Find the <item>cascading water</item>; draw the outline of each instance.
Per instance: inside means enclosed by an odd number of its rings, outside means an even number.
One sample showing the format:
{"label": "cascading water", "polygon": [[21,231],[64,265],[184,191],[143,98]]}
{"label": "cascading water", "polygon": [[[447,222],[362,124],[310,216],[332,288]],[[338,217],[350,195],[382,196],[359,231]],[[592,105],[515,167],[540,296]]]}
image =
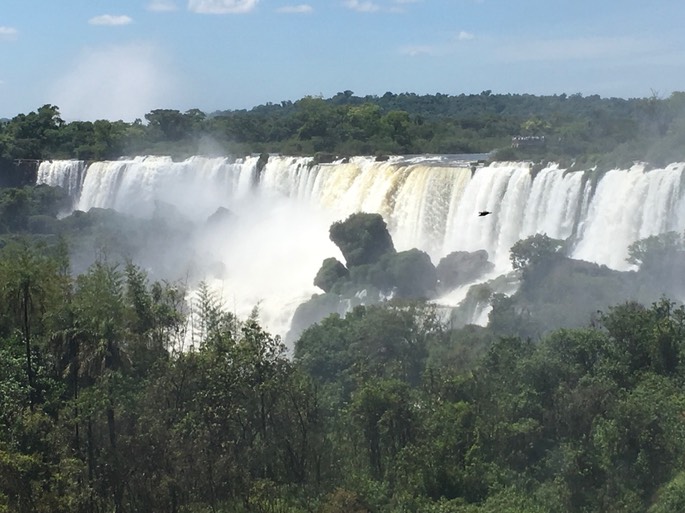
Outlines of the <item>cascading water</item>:
{"label": "cascading water", "polygon": [[575,258],[597,262],[619,270],[624,270],[630,268],[626,261],[628,246],[636,240],[668,231],[684,232],[685,226],[685,199],[682,186],[684,163],[670,165],[665,168],[646,171],[644,165],[637,165],[628,170],[613,170],[606,173],[600,180],[590,203],[587,214],[583,220],[576,247],[573,254]]}
{"label": "cascading water", "polygon": [[48,161],[40,163],[37,173],[37,183],[61,187],[67,192],[70,198],[75,202],[78,200],[85,175],[86,167],[85,162],[77,160],[67,160],[63,161]]}
{"label": "cascading water", "polygon": [[[545,233],[552,238],[571,239],[572,256],[622,270],[627,268],[627,248],[634,240],[671,230],[685,230],[685,190],[681,187],[685,164],[673,164],[663,169],[645,170],[644,166],[607,172],[597,180],[592,172],[569,172],[553,164],[534,173],[529,163],[496,163],[474,169],[468,160],[394,157],[382,163],[363,156],[330,164],[314,164],[311,158],[272,156],[261,170],[256,156],[238,160],[196,157],[178,163],[163,157],[140,157],[128,160],[91,163],[87,168],[77,161],[54,161],[41,163],[37,182],[63,186],[73,195],[77,209],[108,208],[139,216],[150,216],[158,203],[170,204],[188,218],[202,223],[219,207],[226,207],[236,215],[231,230],[220,233],[206,232],[196,241],[204,252],[224,262],[227,272],[223,286],[228,305],[242,315],[259,302],[264,323],[276,333],[285,333],[296,305],[316,291],[311,282],[324,257],[343,257],[327,237],[330,224],[358,211],[381,213],[386,221],[398,251],[417,247],[427,252],[435,263],[450,252],[486,249],[497,273],[510,271],[509,250],[516,241],[536,233]],[[477,217],[478,210],[491,210],[493,215]]]}
{"label": "cascading water", "polygon": [[88,167],[77,205],[77,209],[85,211],[93,207],[108,208],[140,216],[148,216],[153,212],[156,201],[169,203],[191,217],[207,217],[219,206],[250,190],[257,160],[253,158],[232,163],[226,159],[211,159],[196,157],[180,162],[175,162],[167,157],[138,157],[131,160],[122,160],[110,162],[95,162]]}

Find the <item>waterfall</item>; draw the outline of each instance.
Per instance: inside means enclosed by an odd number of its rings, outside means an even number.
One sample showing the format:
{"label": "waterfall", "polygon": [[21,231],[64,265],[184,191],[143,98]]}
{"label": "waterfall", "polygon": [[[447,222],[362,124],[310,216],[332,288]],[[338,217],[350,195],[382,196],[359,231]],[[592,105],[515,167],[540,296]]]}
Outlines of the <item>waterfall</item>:
{"label": "waterfall", "polygon": [[[626,261],[628,246],[637,239],[668,231],[685,229],[685,191],[682,186],[684,163],[648,170],[642,165],[608,171],[597,178],[594,171],[569,171],[552,164],[536,172],[526,162],[503,162],[475,167],[469,161],[450,158],[393,157],[383,162],[365,156],[320,165],[308,157],[271,156],[262,170],[257,168],[258,156],[237,159],[194,157],[177,163],[166,157],[144,157],[108,162],[53,161],[40,164],[37,182],[62,186],[73,196],[75,208],[85,211],[93,207],[108,208],[143,217],[151,215],[159,202],[171,205],[188,218],[201,223],[219,207],[226,207],[236,214],[235,226],[228,232],[213,234],[195,242],[226,264],[228,278],[223,284],[231,305],[261,303],[263,314],[272,309],[271,318],[276,325],[286,325],[296,305],[317,291],[311,283],[323,257],[343,257],[327,237],[330,224],[358,211],[378,212],[385,218],[398,251],[417,247],[427,252],[435,262],[452,251],[487,250],[497,273],[509,271],[509,249],[518,240],[537,233],[571,241],[572,256],[621,270],[630,268]],[[479,210],[493,211],[488,217],[477,217]]]}
{"label": "waterfall", "polygon": [[249,191],[256,171],[257,157],[232,162],[224,158],[213,158],[193,157],[181,162],[175,162],[167,157],[137,157],[131,160],[92,163],[88,168],[77,205],[77,209],[86,211],[93,207],[108,208],[139,216],[149,216],[154,210],[156,202],[170,203],[186,215],[195,218],[206,217],[226,202]]}
{"label": "waterfall", "polygon": [[80,195],[86,169],[85,162],[77,160],[71,160],[59,161],[41,161],[37,173],[37,184],[44,184],[63,188],[68,194],[74,202]]}
{"label": "waterfall", "polygon": [[625,270],[630,268],[626,261],[629,245],[636,240],[668,231],[682,232],[685,228],[685,199],[682,187],[684,163],[670,165],[662,169],[645,170],[644,165],[637,165],[628,170],[611,170],[602,177],[591,200],[573,256],[579,259],[597,262],[619,270]]}

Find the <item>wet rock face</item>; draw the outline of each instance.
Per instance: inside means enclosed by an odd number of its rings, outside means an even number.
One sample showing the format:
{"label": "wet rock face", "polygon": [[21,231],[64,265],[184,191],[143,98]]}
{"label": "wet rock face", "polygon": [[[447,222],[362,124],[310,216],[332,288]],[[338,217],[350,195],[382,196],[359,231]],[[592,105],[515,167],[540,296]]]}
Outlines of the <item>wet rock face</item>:
{"label": "wet rock face", "polygon": [[464,251],[457,251],[449,254],[440,260],[436,268],[437,272],[437,276],[441,290],[451,290],[474,280],[485,274],[494,268],[494,264],[488,261],[488,253],[484,249],[472,252]]}

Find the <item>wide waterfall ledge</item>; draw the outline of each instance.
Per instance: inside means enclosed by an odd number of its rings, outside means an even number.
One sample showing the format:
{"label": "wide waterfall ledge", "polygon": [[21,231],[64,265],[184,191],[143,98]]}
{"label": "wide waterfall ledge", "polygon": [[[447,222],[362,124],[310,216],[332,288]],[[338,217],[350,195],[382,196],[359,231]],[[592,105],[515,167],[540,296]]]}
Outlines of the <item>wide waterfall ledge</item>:
{"label": "wide waterfall ledge", "polygon": [[[566,241],[569,256],[623,271],[633,268],[627,261],[629,245],[639,239],[671,231],[685,231],[685,192],[682,186],[685,163],[674,163],[664,168],[649,169],[639,163],[628,169],[569,171],[553,163],[537,171],[529,162],[503,162],[477,165],[467,156],[392,157],[381,162],[371,157],[356,157],[325,164],[315,163],[312,158],[273,155],[264,164],[257,155],[240,159],[193,157],[178,163],[167,157],[144,157],[91,163],[75,160],[41,162],[36,183],[63,187],[71,197],[72,210],[112,209],[127,215],[146,218],[163,217],[169,222],[190,223],[193,228],[186,242],[193,248],[150,247],[136,255],[149,270],[159,258],[172,261],[163,278],[176,279],[190,276],[209,280],[222,294],[226,307],[244,317],[257,305],[265,327],[278,334],[287,333],[296,306],[321,291],[311,283],[324,258],[343,258],[328,236],[329,225],[356,212],[378,213],[384,218],[397,250],[416,248],[426,252],[434,262],[455,251],[486,251],[494,267],[488,278],[510,272],[509,250],[517,241],[538,233]],[[231,213],[219,222],[207,222],[219,209]],[[478,218],[478,211],[489,210],[493,214]],[[451,302],[466,292],[454,291]],[[484,322],[482,310],[474,320]]]}

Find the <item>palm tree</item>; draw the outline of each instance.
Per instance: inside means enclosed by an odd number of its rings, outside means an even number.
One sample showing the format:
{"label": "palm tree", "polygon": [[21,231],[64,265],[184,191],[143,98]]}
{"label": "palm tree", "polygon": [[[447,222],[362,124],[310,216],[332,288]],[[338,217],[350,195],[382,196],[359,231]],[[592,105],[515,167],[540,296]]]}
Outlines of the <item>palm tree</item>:
{"label": "palm tree", "polygon": [[34,351],[33,338],[43,331],[45,314],[49,305],[54,304],[60,282],[58,264],[44,248],[31,245],[27,240],[22,240],[17,243],[13,243],[3,248],[0,257],[0,299],[5,307],[10,329],[18,334],[24,343],[25,351],[25,365],[29,394],[29,406],[32,411],[37,401],[36,392],[35,373],[32,360]]}
{"label": "palm tree", "polygon": [[[126,351],[127,341],[126,312],[124,299],[123,276],[116,266],[101,262],[96,262],[87,273],[78,277],[74,299],[74,326],[79,334],[78,355],[78,375],[85,384],[104,388],[106,399],[105,409],[110,450],[113,458],[112,489],[116,512],[121,511],[123,487],[118,460],[116,456],[117,444],[115,409],[115,393],[114,384],[117,374],[128,369],[130,362]],[[88,416],[88,440],[89,462],[93,459],[92,419]]]}

